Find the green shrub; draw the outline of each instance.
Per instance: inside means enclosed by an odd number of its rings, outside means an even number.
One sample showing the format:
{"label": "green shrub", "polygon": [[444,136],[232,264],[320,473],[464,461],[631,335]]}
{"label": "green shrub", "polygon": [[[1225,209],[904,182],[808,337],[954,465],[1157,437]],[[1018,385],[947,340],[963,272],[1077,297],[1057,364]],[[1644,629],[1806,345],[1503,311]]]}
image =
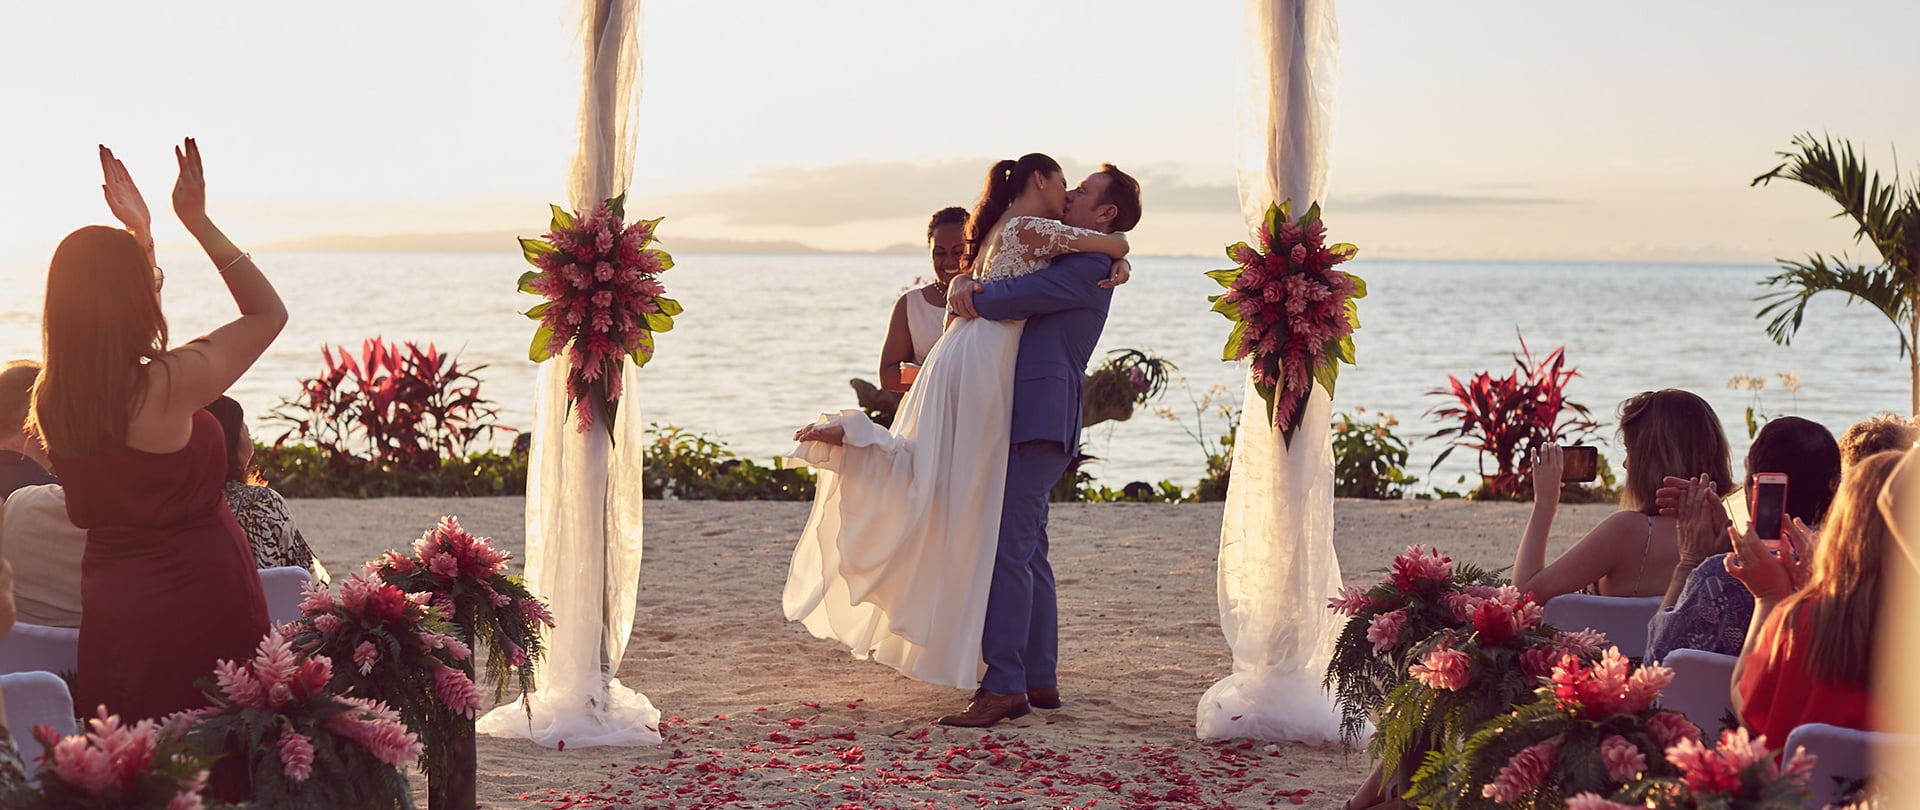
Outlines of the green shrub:
{"label": "green shrub", "polygon": [[1332,427],[1332,447],[1335,457],[1335,497],[1396,500],[1405,497],[1405,487],[1416,482],[1417,478],[1406,473],[1404,469],[1409,453],[1406,443],[1392,432],[1399,420],[1384,413],[1371,420],[1363,419],[1365,407],[1357,407],[1354,414],[1342,413],[1335,415]]}

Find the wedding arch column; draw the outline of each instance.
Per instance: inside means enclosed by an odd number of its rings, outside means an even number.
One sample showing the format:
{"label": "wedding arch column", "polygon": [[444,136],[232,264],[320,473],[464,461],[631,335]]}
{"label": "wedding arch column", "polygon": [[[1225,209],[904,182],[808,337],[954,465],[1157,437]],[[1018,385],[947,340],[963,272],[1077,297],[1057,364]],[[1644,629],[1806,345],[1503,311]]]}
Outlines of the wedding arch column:
{"label": "wedding arch column", "polygon": [[[1339,715],[1320,684],[1339,629],[1326,603],[1342,584],[1332,536],[1333,459],[1330,441],[1330,397],[1320,385],[1313,388],[1289,447],[1267,419],[1263,402],[1249,377],[1235,443],[1219,551],[1218,596],[1223,630],[1234,655],[1233,672],[1206,691],[1197,708],[1196,732],[1203,739],[1252,738],[1322,742],[1338,739]],[[1269,204],[1291,199],[1295,212],[1324,199],[1338,69],[1334,0],[1246,0],[1243,36],[1245,94],[1241,102],[1239,185],[1242,211],[1251,229],[1257,229]]]}
{"label": "wedding arch column", "polygon": [[[645,696],[623,685],[615,676],[633,626],[642,552],[642,472],[643,426],[635,368],[623,363],[621,400],[614,420],[595,419],[590,432],[578,432],[569,413],[566,385],[567,358],[558,355],[540,365],[525,510],[527,581],[532,592],[548,601],[556,622],[536,674],[538,688],[530,698],[531,716],[516,702],[496,708],[478,723],[481,733],[528,738],[547,746],[652,745],[659,744],[658,712]],[[577,152],[567,186],[574,211],[590,211],[603,200],[625,193],[631,181],[636,140],[635,110],[640,96],[640,0],[585,0],[580,4],[584,73]]]}

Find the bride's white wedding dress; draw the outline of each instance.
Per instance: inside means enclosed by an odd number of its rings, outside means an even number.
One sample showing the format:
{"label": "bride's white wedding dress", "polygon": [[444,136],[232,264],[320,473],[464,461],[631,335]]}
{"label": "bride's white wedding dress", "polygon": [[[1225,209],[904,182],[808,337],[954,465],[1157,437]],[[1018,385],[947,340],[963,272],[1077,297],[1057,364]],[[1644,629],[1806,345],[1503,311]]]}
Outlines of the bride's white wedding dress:
{"label": "bride's white wedding dress", "polygon": [[[822,415],[816,424],[836,424],[846,429],[843,446],[806,441],[789,456],[819,469],[816,501],[793,556],[783,598],[784,613],[818,637],[846,644],[857,658],[871,658],[926,682],[962,688],[976,687],[981,673],[981,637],[997,542],[1009,444],[1014,369],[1023,323],[973,319],[956,320],[933,347],[888,429],[877,426],[857,409]],[[1011,217],[986,244],[974,276],[983,283],[1031,274],[1096,232],[1041,218]]]}

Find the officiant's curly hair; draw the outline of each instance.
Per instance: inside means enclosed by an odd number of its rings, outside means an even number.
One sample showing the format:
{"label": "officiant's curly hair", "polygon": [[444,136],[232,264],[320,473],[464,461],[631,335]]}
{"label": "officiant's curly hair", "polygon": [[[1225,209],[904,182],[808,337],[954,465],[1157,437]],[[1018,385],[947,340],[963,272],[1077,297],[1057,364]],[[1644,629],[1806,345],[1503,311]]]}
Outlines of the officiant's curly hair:
{"label": "officiant's curly hair", "polygon": [[1063,173],[1057,161],[1042,153],[1030,153],[1016,160],[1001,160],[989,169],[982,195],[968,222],[967,240],[973,254],[977,255],[990,233],[1016,197],[1024,190],[1035,175],[1058,175]]}
{"label": "officiant's curly hair", "polygon": [[143,247],[127,231],[104,226],[85,226],[62,240],[50,262],[43,320],[45,364],[34,393],[31,422],[50,452],[78,457],[108,452],[125,446],[128,423],[144,395],[143,361],[157,360],[166,352],[169,338],[153,271]]}

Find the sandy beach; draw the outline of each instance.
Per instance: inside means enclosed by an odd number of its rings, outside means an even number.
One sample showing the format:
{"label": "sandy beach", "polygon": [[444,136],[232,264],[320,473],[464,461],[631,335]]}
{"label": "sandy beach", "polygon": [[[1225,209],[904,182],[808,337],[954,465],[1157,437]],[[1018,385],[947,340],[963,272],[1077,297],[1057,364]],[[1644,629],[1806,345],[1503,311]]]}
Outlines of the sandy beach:
{"label": "sandy beach", "polygon": [[[966,693],[911,681],[883,666],[858,660],[781,618],[779,596],[793,542],[807,514],[805,503],[649,502],[637,622],[619,675],[662,709],[665,743],[659,747],[549,750],[527,742],[480,738],[481,805],[492,808],[715,807],[869,808],[1018,806],[1083,808],[1340,806],[1367,770],[1364,754],[1332,745],[1200,742],[1193,734],[1194,705],[1204,689],[1231,669],[1231,656],[1219,629],[1214,583],[1220,504],[1056,504],[1051,522],[1052,560],[1060,582],[1062,710],[1037,713],[988,731],[941,728],[932,719],[963,704]],[[1530,505],[1427,501],[1340,501],[1336,507],[1336,536],[1346,582],[1359,585],[1376,582],[1392,555],[1413,541],[1437,544],[1458,560],[1494,567],[1508,565]],[[340,575],[389,547],[403,548],[446,513],[515,553],[523,547],[522,499],[293,500],[293,515],[327,566]],[[1550,554],[1556,554],[1612,509],[1609,505],[1562,506]]]}

